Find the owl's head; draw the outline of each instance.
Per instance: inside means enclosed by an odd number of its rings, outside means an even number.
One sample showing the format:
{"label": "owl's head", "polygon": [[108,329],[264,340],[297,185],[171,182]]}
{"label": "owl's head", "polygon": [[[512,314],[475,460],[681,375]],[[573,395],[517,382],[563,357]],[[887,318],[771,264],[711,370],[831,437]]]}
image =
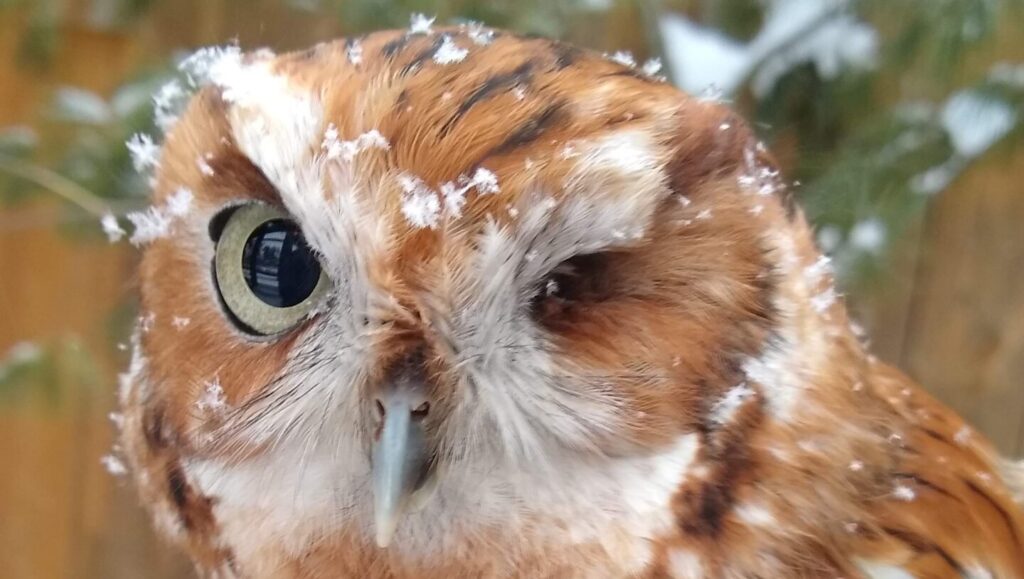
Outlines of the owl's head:
{"label": "owl's head", "polygon": [[212,526],[236,525],[293,545],[338,533],[382,545],[422,547],[438,536],[572,509],[574,494],[611,500],[627,477],[644,490],[631,501],[664,501],[694,459],[702,434],[740,420],[745,402],[766,405],[781,417],[796,405],[782,378],[773,394],[749,385],[750,377],[780,369],[780,316],[832,307],[806,269],[818,256],[763,147],[735,115],[718,104],[689,97],[633,64],[549,41],[466,27],[379,33],[283,56],[212,51],[197,66],[208,80],[166,137],[155,178],[155,203],[135,238],[146,243],[141,268],[142,310],[139,351],[122,394],[127,416],[126,446],[144,491],[172,533],[207,534]]}

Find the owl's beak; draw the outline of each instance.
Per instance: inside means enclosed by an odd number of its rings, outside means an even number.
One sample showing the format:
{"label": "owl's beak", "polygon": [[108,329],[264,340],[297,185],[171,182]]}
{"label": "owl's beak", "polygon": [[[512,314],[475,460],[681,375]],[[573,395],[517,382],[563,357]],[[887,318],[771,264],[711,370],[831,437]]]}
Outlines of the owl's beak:
{"label": "owl's beak", "polygon": [[381,426],[373,444],[372,455],[372,468],[376,543],[381,549],[388,546],[403,515],[411,508],[415,508],[418,496],[423,494],[430,471],[430,456],[427,448],[423,420],[429,410],[429,404],[417,390],[406,385],[399,385],[382,394],[376,401]]}

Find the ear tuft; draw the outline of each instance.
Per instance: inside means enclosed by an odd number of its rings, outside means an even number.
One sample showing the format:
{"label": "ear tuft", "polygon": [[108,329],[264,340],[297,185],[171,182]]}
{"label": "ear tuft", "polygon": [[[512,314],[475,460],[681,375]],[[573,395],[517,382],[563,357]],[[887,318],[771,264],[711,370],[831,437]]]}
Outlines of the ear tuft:
{"label": "ear tuft", "polygon": [[[777,161],[760,143],[756,135],[738,114],[720,105],[689,100],[677,112],[679,130],[674,139],[675,152],[667,167],[671,188],[680,195],[698,190],[704,183],[758,168],[777,168]],[[786,211],[787,217],[792,219],[796,213],[796,206],[788,187],[782,187],[777,194]]]}

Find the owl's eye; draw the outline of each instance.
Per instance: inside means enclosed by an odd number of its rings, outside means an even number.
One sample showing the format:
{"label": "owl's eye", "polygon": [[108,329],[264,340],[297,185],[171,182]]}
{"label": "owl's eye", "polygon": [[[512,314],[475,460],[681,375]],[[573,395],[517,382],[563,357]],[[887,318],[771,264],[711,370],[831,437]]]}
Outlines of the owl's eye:
{"label": "owl's eye", "polygon": [[531,303],[531,310],[534,316],[542,321],[554,321],[586,306],[595,304],[608,298],[612,293],[611,264],[613,257],[611,253],[595,253],[575,256],[563,262],[553,269],[539,285]]}
{"label": "owl's eye", "polygon": [[298,226],[280,210],[264,204],[249,204],[230,211],[226,216],[216,245],[215,276],[222,301],[233,320],[242,330],[259,335],[273,335],[292,328],[307,316],[323,297],[330,285],[312,249],[307,244]]}

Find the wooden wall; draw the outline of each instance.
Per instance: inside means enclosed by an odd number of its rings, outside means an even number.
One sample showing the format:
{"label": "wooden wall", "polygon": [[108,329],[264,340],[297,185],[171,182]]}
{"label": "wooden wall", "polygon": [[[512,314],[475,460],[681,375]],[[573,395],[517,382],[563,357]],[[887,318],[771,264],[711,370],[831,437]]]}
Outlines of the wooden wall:
{"label": "wooden wall", "polygon": [[[113,312],[131,296],[134,253],[124,244],[114,246],[57,232],[56,224],[78,218],[53,203],[43,202],[0,210],[0,354],[17,341],[78,336],[84,350],[99,359],[98,385],[84,385],[69,376],[57,376],[58,402],[54,404],[31,397],[0,405],[0,577],[17,578],[103,577],[184,577],[191,573],[186,562],[156,541],[131,489],[102,470],[98,459],[108,451],[112,434],[106,415],[114,406],[115,373],[125,364],[125,354],[113,348],[108,329]],[[996,155],[968,172],[954,187],[937,198],[917,228],[899,244],[890,282],[856,298],[857,309],[872,332],[880,356],[899,365],[968,417],[1006,452],[1024,453],[1024,194],[1024,151]],[[134,67],[170,48],[211,43],[238,36],[245,45],[301,46],[340,33],[336,21],[283,11],[272,1],[181,0],[161,4],[133,34],[94,31],[71,18],[53,68],[44,72],[25,70],[14,65],[15,37],[25,21],[23,12],[0,10],[0,126],[33,121],[45,103],[46,90],[58,84],[75,84],[106,94]],[[613,43],[630,45],[636,37],[605,31]]]}

